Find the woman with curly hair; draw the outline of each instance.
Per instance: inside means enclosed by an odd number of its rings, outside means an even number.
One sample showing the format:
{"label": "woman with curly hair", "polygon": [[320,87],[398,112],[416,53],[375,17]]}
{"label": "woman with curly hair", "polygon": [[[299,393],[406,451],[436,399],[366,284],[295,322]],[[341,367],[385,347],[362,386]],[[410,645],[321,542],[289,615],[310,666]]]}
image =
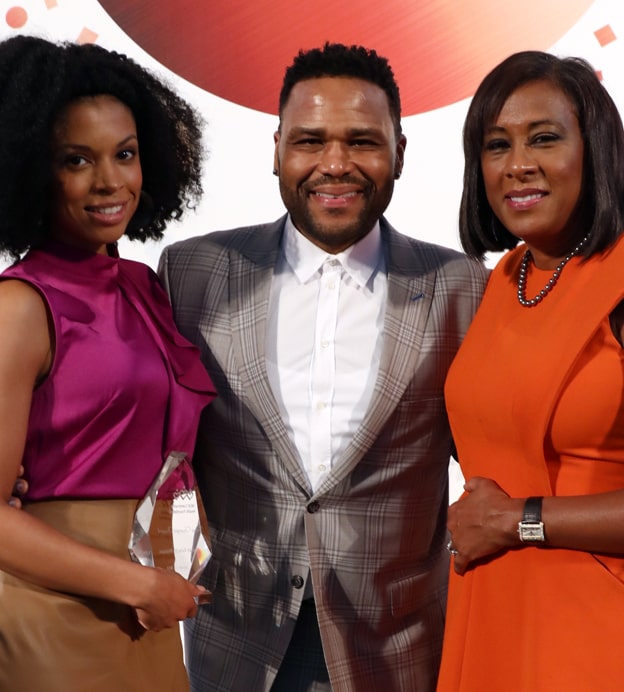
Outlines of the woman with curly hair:
{"label": "woman with curly hair", "polygon": [[201,123],[192,108],[155,77],[128,58],[93,45],[56,44],[34,37],[17,36],[0,43],[0,250],[18,260],[0,278],[0,482],[5,500],[9,499],[17,471],[22,463],[29,486],[22,511],[0,502],[0,690],[178,691],[188,689],[177,622],[195,614],[197,597],[204,591],[174,572],[142,566],[130,560],[127,547],[138,499],[144,496],[170,451],[192,452],[199,415],[215,392],[194,348],[175,329],[166,296],[148,266],[119,258],[115,244],[124,234],[132,239],[160,238],[167,221],[178,216],[201,192]]}

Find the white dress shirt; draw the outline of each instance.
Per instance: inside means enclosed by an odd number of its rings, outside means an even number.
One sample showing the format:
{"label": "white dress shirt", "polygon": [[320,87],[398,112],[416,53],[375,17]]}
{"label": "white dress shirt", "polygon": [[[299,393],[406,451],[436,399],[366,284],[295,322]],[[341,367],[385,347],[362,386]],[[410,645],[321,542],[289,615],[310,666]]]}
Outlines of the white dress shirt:
{"label": "white dress shirt", "polygon": [[362,421],[370,403],[379,367],[387,291],[387,278],[379,224],[361,240],[341,253],[332,255],[312,243],[296,230],[289,217],[283,237],[281,257],[276,265],[271,288],[266,349],[268,377],[290,436],[297,450],[313,490],[317,489],[339,458]]}

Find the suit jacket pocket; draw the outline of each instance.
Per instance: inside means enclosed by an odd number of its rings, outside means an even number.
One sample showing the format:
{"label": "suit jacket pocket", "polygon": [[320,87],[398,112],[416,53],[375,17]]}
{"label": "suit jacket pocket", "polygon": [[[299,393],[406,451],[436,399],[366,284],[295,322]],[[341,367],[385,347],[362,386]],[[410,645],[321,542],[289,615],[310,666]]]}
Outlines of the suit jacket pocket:
{"label": "suit jacket pocket", "polygon": [[432,569],[419,573],[410,575],[394,581],[389,585],[390,607],[393,617],[400,618],[407,616],[420,610],[432,602],[439,602],[442,613],[446,605],[446,600],[448,573],[448,565],[446,560],[439,559]]}

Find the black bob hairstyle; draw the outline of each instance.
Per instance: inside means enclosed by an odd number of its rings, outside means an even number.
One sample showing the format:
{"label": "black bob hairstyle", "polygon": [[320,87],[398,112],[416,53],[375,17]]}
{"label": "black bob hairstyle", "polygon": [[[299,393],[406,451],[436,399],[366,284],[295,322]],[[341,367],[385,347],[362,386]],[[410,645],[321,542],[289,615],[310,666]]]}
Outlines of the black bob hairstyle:
{"label": "black bob hairstyle", "polygon": [[526,51],[511,55],[491,71],[480,84],[471,102],[464,126],[463,139],[465,161],[464,182],[459,221],[461,243],[466,253],[472,257],[482,259],[486,251],[501,251],[515,247],[519,241],[498,220],[487,201],[481,169],[481,156],[485,131],[496,119],[509,96],[519,87],[534,81],[547,81],[561,90],[571,102],[576,113],[584,145],[584,167],[580,211],[590,238],[580,254],[588,257],[609,247],[624,229],[624,132],[618,109],[588,62],[576,57],[560,58],[540,51]]}
{"label": "black bob hairstyle", "polygon": [[137,128],[145,195],[126,231],[127,238],[142,240],[161,238],[167,221],[177,218],[202,195],[201,168],[203,156],[201,141],[202,120],[192,108],[162,81],[126,56],[92,44],[54,43],[34,36],[15,36],[0,43],[0,252],[16,258],[31,247],[39,245],[48,235],[48,208],[50,195],[51,139],[53,128],[62,110],[69,104],[82,98],[100,95],[111,95],[127,106],[133,114]]}
{"label": "black bob hairstyle", "polygon": [[355,45],[347,46],[343,44],[326,42],[322,48],[316,48],[299,52],[290,66],[286,69],[279,97],[279,112],[281,116],[293,88],[299,82],[322,77],[343,77],[360,79],[374,84],[382,89],[386,94],[397,138],[401,133],[401,105],[399,89],[392,70],[387,59],[379,55],[374,50]]}

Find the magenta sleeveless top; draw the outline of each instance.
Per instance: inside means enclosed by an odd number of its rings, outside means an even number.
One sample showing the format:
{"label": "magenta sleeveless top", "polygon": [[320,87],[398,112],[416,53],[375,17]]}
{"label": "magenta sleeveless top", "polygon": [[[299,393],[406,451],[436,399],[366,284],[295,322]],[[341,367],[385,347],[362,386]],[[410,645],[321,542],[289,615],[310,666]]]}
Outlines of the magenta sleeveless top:
{"label": "magenta sleeveless top", "polygon": [[198,350],[176,331],[166,294],[153,271],[146,265],[112,256],[95,254],[51,241],[44,248],[30,251],[25,258],[3,272],[2,279],[21,279],[37,289],[49,306],[54,328],[53,363],[49,376],[34,390],[23,462],[30,487],[26,499],[31,501],[58,498],[140,498],[145,494],[168,452],[176,450],[192,454],[201,410],[214,398],[215,390],[199,358]]}

